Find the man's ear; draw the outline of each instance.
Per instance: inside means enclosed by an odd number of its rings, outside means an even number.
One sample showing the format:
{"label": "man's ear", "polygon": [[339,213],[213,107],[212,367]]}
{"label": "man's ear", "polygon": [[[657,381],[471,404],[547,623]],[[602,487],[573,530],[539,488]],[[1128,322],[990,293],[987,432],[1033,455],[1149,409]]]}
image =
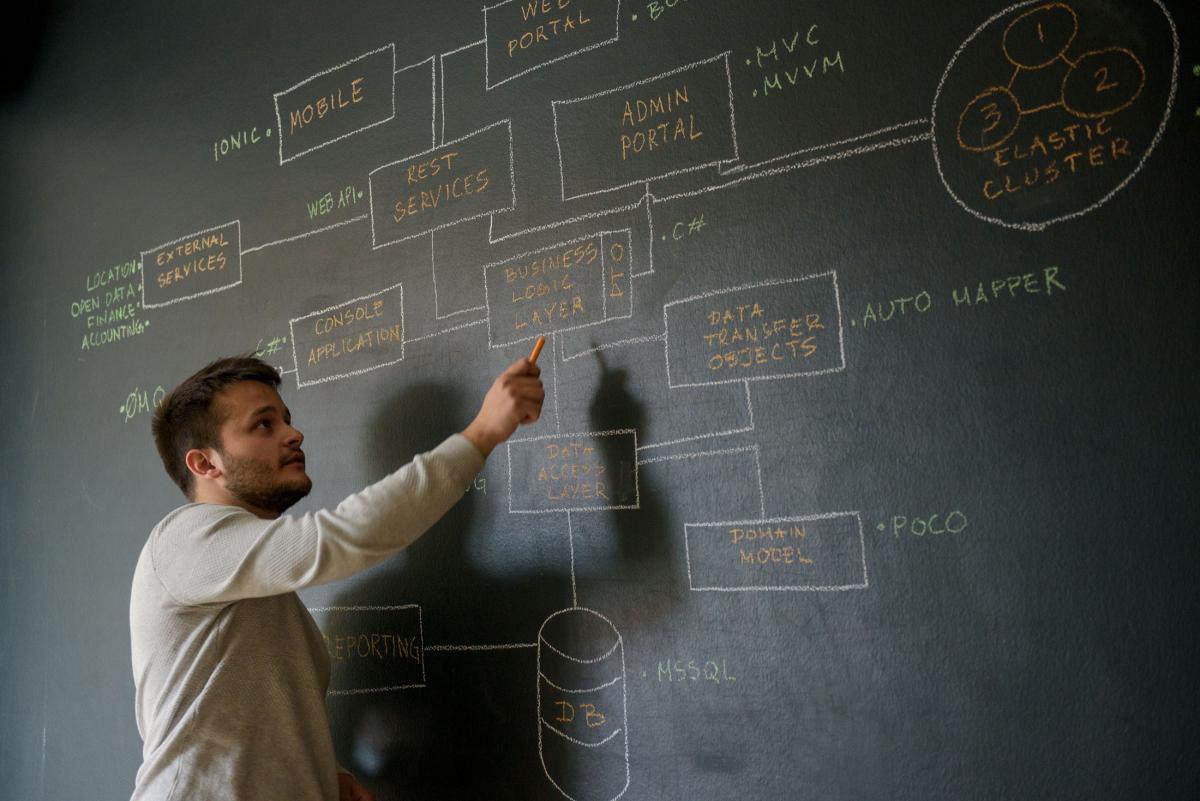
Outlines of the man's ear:
{"label": "man's ear", "polygon": [[220,458],[213,448],[200,449],[196,448],[188,451],[185,456],[185,463],[190,472],[197,478],[215,480],[224,474],[220,463]]}

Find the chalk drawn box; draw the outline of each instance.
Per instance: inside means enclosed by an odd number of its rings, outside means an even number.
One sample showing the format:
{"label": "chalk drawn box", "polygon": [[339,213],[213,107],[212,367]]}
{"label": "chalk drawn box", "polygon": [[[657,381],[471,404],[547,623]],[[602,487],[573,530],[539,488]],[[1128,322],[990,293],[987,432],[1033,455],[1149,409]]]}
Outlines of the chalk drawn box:
{"label": "chalk drawn box", "polygon": [[614,319],[626,319],[632,315],[631,247],[630,232],[626,231],[602,232],[525,253],[483,266],[486,307],[488,311],[489,347],[497,348],[535,339],[539,336],[589,327]]}
{"label": "chalk drawn box", "polygon": [[563,8],[560,0],[540,0],[532,4],[534,11],[530,14],[531,0],[508,0],[483,8],[486,56],[485,86],[488,90],[547,65],[618,41],[619,33],[620,0],[574,0]]}
{"label": "chalk drawn box", "polygon": [[638,481],[636,430],[630,429],[601,432],[557,434],[507,442],[510,513],[538,514],[626,509],[637,509],[640,505]]}
{"label": "chalk drawn box", "polygon": [[240,221],[236,220],[229,223],[184,236],[140,253],[142,280],[142,308],[156,308],[225,290],[240,285],[242,280]]}
{"label": "chalk drawn box", "polygon": [[426,687],[425,654],[421,608],[415,604],[392,606],[339,606],[309,609],[317,622],[331,662],[330,696],[359,694]]}
{"label": "chalk drawn box", "polygon": [[810,376],[845,370],[845,362],[840,301],[835,271],[800,278],[772,280],[704,293],[664,304],[664,328],[666,344],[668,384],[671,388]]}
{"label": "chalk drawn box", "polygon": [[831,591],[867,588],[868,584],[864,536],[859,511],[793,517],[685,524],[685,550],[690,588],[694,591]]}
{"label": "chalk drawn box", "polygon": [[375,249],[428,234],[461,222],[511,210],[517,206],[513,165],[511,122],[502,120],[461,138],[378,167],[369,174],[372,245]]}
{"label": "chalk drawn box", "polygon": [[360,374],[397,363],[404,359],[404,321],[402,284],[397,284],[384,290],[340,303],[289,320],[297,387],[303,387]]}
{"label": "chalk drawn box", "polygon": [[312,76],[274,95],[280,165],[368,129],[390,121],[395,117],[395,44],[389,44]]}
{"label": "chalk drawn box", "polygon": [[660,178],[701,169],[739,159],[736,135],[728,52],[651,78],[582,97],[551,101],[559,160],[562,199],[566,200],[599,194]]}

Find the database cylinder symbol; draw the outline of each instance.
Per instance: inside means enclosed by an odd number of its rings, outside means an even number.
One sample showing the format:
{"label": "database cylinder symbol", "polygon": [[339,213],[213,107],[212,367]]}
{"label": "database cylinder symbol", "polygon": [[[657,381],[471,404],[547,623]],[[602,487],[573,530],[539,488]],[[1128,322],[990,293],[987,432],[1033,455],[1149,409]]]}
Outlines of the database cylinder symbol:
{"label": "database cylinder symbol", "polygon": [[547,777],[563,796],[574,801],[612,801],[622,796],[629,785],[629,769],[624,658],[622,637],[610,621],[594,611],[577,607],[560,611],[547,618],[540,629],[537,647],[538,685],[538,742],[540,758]]}

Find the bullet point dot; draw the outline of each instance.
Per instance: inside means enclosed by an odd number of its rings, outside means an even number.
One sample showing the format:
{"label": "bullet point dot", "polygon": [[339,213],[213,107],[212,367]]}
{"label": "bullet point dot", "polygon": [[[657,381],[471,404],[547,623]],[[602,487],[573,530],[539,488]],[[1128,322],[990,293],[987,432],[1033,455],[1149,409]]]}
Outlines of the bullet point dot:
{"label": "bullet point dot", "polygon": [[746,59],[746,64],[748,67],[751,63],[751,59]]}
{"label": "bullet point dot", "polygon": [[631,20],[633,21],[637,21],[638,18],[636,14],[634,14],[631,16]]}
{"label": "bullet point dot", "polygon": [[753,90],[752,95],[752,96],[757,97],[758,93],[757,90]]}
{"label": "bullet point dot", "polygon": [[881,531],[885,530],[885,526],[883,523],[879,523],[881,524],[878,524],[877,529]]}
{"label": "bullet point dot", "polygon": [[666,240],[666,236],[664,235],[663,234],[661,238],[664,242]]}
{"label": "bullet point dot", "polygon": [[266,132],[266,136],[269,137],[272,135],[272,131],[269,127]]}

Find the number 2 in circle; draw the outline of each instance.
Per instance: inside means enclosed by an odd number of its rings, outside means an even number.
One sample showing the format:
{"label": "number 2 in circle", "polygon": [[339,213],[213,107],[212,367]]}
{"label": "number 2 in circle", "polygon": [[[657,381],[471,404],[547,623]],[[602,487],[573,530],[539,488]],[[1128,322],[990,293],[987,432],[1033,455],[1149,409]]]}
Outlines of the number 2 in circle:
{"label": "number 2 in circle", "polygon": [[1108,82],[1108,67],[1102,66],[1094,73],[1093,77],[1097,79],[1096,92],[1099,93],[1115,88],[1120,85],[1117,81]]}

